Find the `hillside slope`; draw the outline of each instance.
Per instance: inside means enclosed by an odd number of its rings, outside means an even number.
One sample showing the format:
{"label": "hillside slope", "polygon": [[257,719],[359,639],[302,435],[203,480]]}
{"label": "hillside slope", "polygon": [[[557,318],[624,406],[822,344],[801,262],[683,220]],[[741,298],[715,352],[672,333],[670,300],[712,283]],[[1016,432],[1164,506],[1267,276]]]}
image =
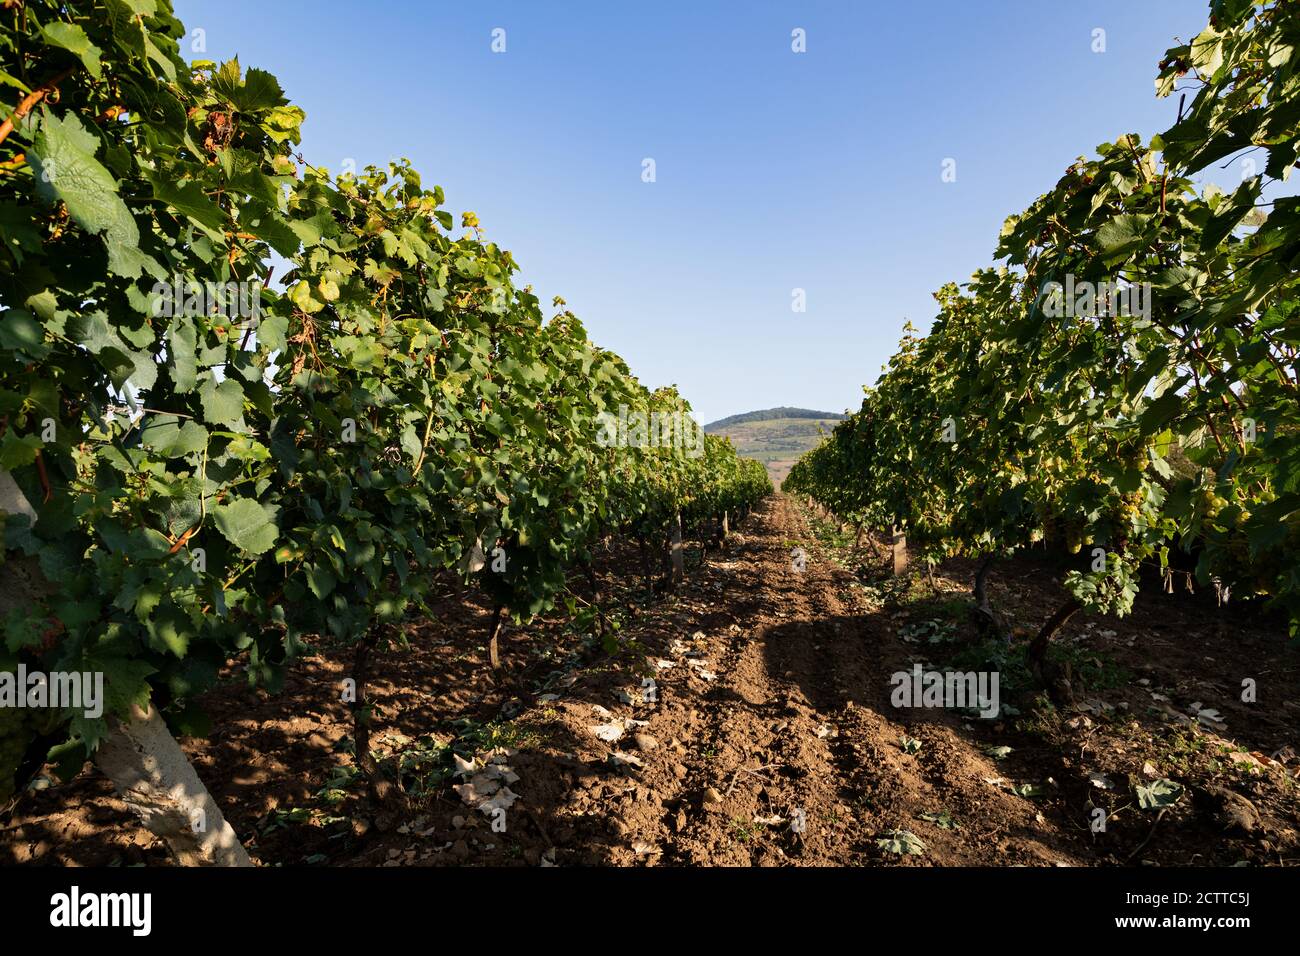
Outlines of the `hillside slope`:
{"label": "hillside slope", "polygon": [[730,416],[704,426],[705,433],[728,436],[741,456],[759,460],[765,465],[774,484],[779,485],[788,474],[794,462],[802,455],[820,442],[823,435],[845,416],[837,413],[790,407],[778,407]]}

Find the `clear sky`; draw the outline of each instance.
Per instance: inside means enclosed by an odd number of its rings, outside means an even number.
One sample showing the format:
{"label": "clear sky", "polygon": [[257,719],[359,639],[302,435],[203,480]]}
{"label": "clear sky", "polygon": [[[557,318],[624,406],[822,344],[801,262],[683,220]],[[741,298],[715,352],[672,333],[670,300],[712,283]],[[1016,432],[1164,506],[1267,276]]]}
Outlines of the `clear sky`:
{"label": "clear sky", "polygon": [[[489,237],[512,251],[545,303],[562,294],[597,343],[619,352],[646,385],[678,384],[702,422],[760,407],[795,405],[837,411],[855,407],[896,345],[905,317],[925,330],[934,316],[933,290],[990,263],[1002,221],[1051,188],[1072,160],[1127,131],[1149,136],[1173,123],[1177,102],[1154,97],[1157,63],[1176,36],[1188,40],[1205,26],[1209,5],[1201,0],[829,0],[823,2],[690,0],[497,0],[476,3],[408,0],[176,0],[186,26],[205,30],[206,54],[186,51],[192,58],[239,59],[277,74],[291,100],[307,110],[303,155],[337,173],[349,157],[359,167],[406,155],[429,185],[443,185],[451,211],[475,210]],[[794,289],[806,290],[806,313],[791,310]],[[806,53],[791,50],[795,28],[806,30]],[[942,182],[943,162],[955,159],[956,182]],[[645,158],[654,159],[656,182],[642,182]],[[491,50],[496,28],[505,30],[505,53]],[[1105,30],[1105,53],[1092,52],[1097,28]]]}

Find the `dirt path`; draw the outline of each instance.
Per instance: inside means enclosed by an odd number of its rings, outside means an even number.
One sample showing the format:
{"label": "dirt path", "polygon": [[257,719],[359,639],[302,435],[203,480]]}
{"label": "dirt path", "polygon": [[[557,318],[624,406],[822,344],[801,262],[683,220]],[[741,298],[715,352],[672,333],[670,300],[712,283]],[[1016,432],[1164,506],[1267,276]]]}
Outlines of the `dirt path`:
{"label": "dirt path", "polygon": [[[907,861],[946,864],[1070,861],[1069,856],[1044,844],[1037,835],[1039,811],[1033,804],[984,781],[1002,776],[991,760],[954,729],[961,721],[928,711],[898,711],[889,704],[890,674],[907,666],[885,647],[891,623],[881,613],[864,606],[850,576],[822,556],[792,500],[777,495],[753,516],[732,556],[707,568],[697,587],[718,597],[682,620],[682,636],[660,648],[673,666],[660,670],[657,707],[636,709],[662,747],[641,754],[647,766],[635,775],[634,800],[616,803],[610,829],[625,845],[610,844],[610,862],[629,863],[638,856],[668,864],[862,864]],[[876,842],[888,830],[912,831],[929,847],[922,857],[885,853]],[[921,813],[947,814],[962,826],[956,831],[919,818]],[[919,752],[905,753],[903,737],[920,740]],[[795,547],[807,554],[800,571],[791,555]]]}

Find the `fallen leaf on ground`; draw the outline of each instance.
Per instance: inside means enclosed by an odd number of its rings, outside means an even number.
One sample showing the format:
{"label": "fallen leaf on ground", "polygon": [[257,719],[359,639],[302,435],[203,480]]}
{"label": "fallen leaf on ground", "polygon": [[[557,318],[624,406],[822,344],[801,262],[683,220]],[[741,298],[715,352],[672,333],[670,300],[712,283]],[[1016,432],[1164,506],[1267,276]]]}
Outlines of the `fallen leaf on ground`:
{"label": "fallen leaf on ground", "polygon": [[926,846],[922,840],[914,834],[906,830],[897,829],[886,831],[876,840],[877,844],[882,850],[899,855],[921,855],[926,851]]}

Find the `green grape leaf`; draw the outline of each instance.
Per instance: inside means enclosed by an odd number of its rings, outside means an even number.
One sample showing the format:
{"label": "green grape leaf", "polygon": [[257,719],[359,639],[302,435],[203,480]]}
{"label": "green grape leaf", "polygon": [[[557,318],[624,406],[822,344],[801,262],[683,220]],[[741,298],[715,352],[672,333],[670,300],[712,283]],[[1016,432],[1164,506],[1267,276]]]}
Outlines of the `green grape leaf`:
{"label": "green grape leaf", "polygon": [[139,232],[136,222],[118,194],[118,184],[111,174],[95,159],[99,139],[86,129],[75,115],[69,113],[60,118],[45,110],[42,115],[39,130],[33,140],[31,161],[39,195],[48,202],[64,201],[72,218],[93,234],[102,234],[109,256],[109,267],[116,274],[129,278],[139,275],[145,265],[145,256],[138,250]]}
{"label": "green grape leaf", "polygon": [[268,551],[274,546],[278,533],[274,520],[274,511],[250,498],[239,498],[227,504],[218,505],[212,512],[217,528],[230,542],[249,554],[256,556]]}

